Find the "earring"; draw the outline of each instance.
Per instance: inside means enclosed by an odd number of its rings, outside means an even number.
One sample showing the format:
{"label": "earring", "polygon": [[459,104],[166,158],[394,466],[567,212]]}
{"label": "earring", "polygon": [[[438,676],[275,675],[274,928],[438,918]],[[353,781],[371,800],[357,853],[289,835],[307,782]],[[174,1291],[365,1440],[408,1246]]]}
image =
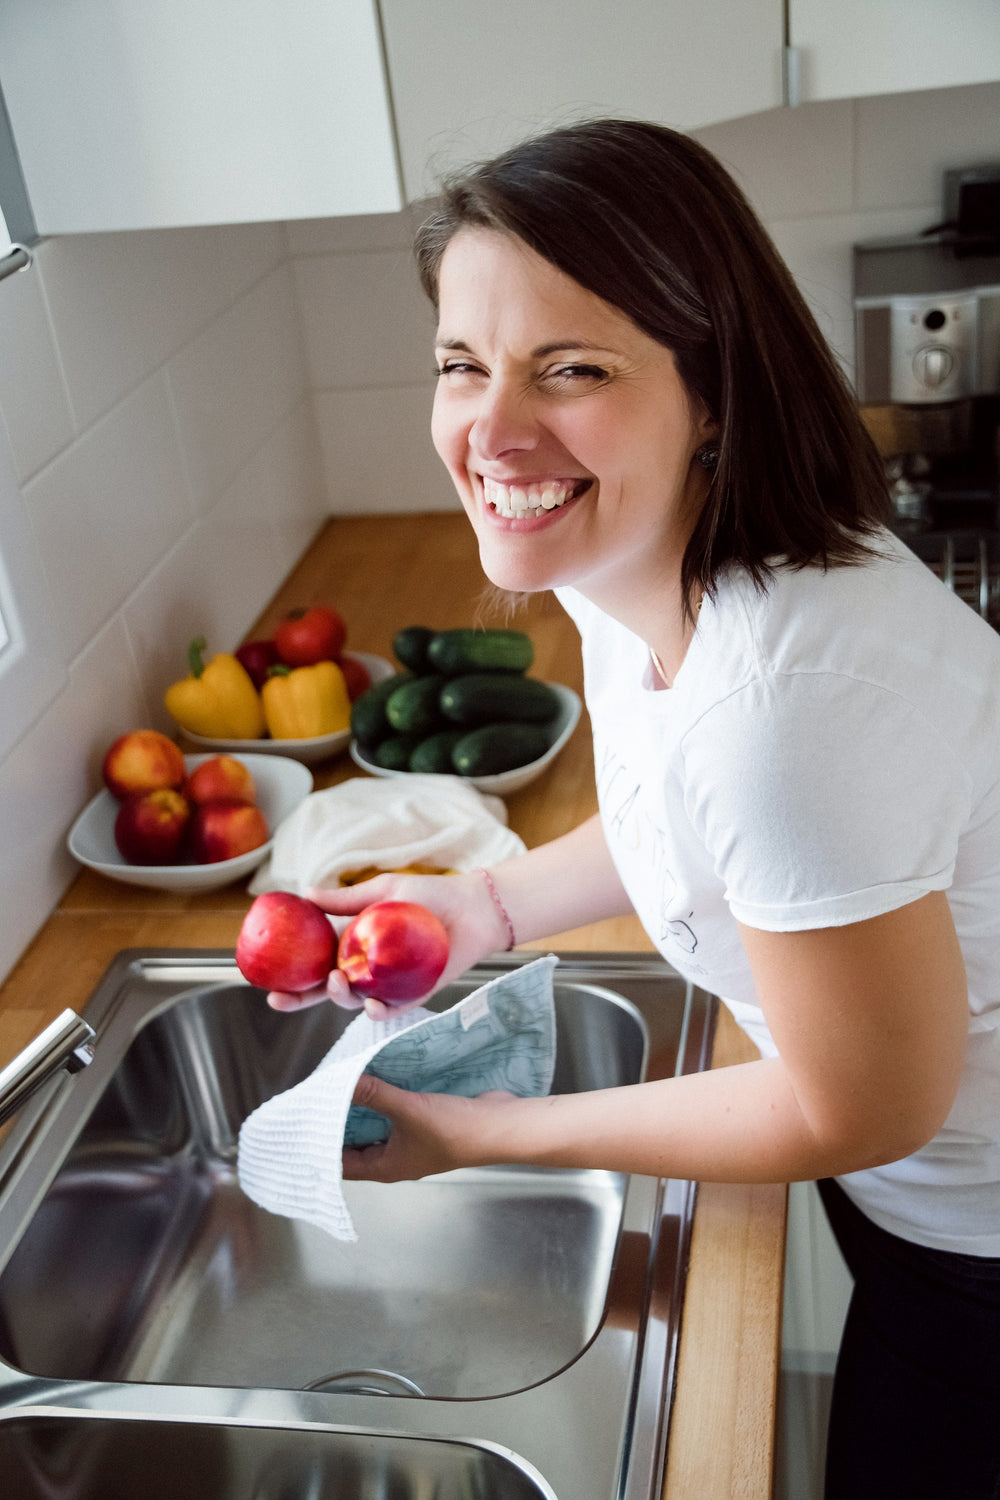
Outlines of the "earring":
{"label": "earring", "polygon": [[718,444],[706,442],[696,451],[695,458],[704,469],[711,470],[717,467],[720,455],[720,449]]}

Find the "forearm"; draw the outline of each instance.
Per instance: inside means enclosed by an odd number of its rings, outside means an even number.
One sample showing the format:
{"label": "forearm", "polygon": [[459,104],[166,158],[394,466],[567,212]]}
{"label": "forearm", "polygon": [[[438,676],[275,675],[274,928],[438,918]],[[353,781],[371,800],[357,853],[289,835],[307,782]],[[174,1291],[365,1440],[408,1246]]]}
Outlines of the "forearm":
{"label": "forearm", "polygon": [[799,1107],[786,1070],[780,1059],[767,1059],[688,1076],[601,1091],[497,1103],[468,1124],[469,1133],[459,1149],[465,1166],[509,1161],[529,1165],[600,1169],[705,1181],[756,1182],[811,1180],[875,1165],[905,1153],[889,1135],[873,1137],[864,1127],[841,1137],[816,1133]]}
{"label": "forearm", "polygon": [[517,857],[493,866],[491,873],[519,943],[548,937],[567,929],[610,917],[628,914],[633,910],[608,850],[599,818],[597,814],[567,834]]}

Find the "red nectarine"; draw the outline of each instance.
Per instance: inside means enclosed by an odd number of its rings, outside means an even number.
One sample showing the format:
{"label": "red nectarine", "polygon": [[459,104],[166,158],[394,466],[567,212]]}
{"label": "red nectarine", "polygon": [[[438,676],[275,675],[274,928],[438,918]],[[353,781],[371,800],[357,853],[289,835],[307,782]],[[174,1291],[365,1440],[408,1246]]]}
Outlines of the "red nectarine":
{"label": "red nectarine", "polygon": [[256,802],[256,790],[252,774],[246,765],[235,757],[227,755],[217,755],[203,761],[190,772],[185,790],[189,798],[198,805],[214,801],[233,801],[251,804]]}
{"label": "red nectarine", "polygon": [[446,930],[436,915],[418,904],[391,900],[369,904],[341,933],[337,963],[354,990],[362,996],[377,998],[388,1004],[400,1003],[419,998],[432,990],[448,960],[449,942]]}
{"label": "red nectarine", "polygon": [[152,865],[169,865],[181,862],[185,837],[191,814],[190,805],[181,793],[171,788],[159,788],[127,799],[122,804],[116,817],[114,828],[115,843],[123,857],[131,864]]}
{"label": "red nectarine", "polygon": [[102,762],[102,774],[106,787],[118,800],[162,788],[181,789],[185,779],[184,757],[176,743],[160,732],[148,729],[140,729],[119,736],[108,749]]}
{"label": "red nectarine", "polygon": [[264,815],[256,805],[232,801],[218,801],[204,804],[196,808],[191,822],[190,845],[194,859],[199,863],[214,863],[237,857],[259,847],[269,839],[269,829]]}
{"label": "red nectarine", "polygon": [[236,963],[249,982],[263,988],[293,993],[305,991],[323,982],[333,966],[337,948],[336,932],[325,913],[314,903],[291,892],[277,891],[262,894],[255,899],[243,921],[236,945]]}

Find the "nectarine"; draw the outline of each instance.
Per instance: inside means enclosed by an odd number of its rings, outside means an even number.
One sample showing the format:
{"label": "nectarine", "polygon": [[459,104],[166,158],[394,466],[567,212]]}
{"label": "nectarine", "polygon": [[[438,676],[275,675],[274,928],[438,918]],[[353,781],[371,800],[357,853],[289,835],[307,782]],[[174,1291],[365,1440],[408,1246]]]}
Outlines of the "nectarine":
{"label": "nectarine", "polygon": [[162,788],[181,789],[185,779],[184,757],[176,743],[160,732],[149,729],[140,729],[118,736],[107,750],[102,763],[102,774],[106,787],[118,800]]}

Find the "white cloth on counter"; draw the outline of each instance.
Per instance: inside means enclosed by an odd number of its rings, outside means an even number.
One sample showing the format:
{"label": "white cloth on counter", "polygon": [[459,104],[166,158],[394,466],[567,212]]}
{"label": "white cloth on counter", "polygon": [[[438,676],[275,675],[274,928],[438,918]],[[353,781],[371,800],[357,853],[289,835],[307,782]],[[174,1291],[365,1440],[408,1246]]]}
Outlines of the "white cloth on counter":
{"label": "white cloth on counter", "polygon": [[502,799],[482,793],[460,778],[443,775],[408,774],[405,778],[370,779],[357,777],[328,789],[312,793],[275,829],[272,851],[253,877],[248,888],[253,895],[280,889],[302,895],[311,886],[337,887],[340,875],[370,866],[390,870],[419,862],[453,870],[471,869],[523,853],[526,845],[506,824],[507,811]]}
{"label": "white cloth on counter", "polygon": [[417,1007],[379,1022],[359,1013],[307,1080],[261,1104],[244,1122],[239,1135],[238,1172],[242,1190],[267,1211],[316,1224],[339,1240],[356,1241],[358,1237],[343,1193],[342,1154],[344,1145],[362,1145],[387,1138],[391,1126],[382,1114],[351,1104],[357,1081],[365,1071],[410,1090],[473,1096],[498,1088],[522,1097],[547,1095],[552,1085],[556,1051],[553,973],[558,959],[549,954],[486,983],[446,1011],[435,1013]]}

